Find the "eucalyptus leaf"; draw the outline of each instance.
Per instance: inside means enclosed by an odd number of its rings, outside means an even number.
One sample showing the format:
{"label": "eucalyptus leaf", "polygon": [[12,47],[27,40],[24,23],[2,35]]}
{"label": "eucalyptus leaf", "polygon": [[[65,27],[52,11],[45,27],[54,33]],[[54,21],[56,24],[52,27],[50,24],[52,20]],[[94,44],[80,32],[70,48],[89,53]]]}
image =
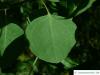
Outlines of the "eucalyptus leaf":
{"label": "eucalyptus leaf", "polygon": [[76,42],[75,38],[75,34],[76,26],[72,21],[72,19],[64,19],[64,17],[53,15],[48,14],[48,15],[43,16],[36,19],[31,22],[30,25],[29,24],[26,30],[26,31],[27,39],[28,37],[30,43],[30,47],[32,51],[36,56],[45,61],[53,63],[57,63],[61,61],[66,58],[71,50],[71,49],[75,43]]}
{"label": "eucalyptus leaf", "polygon": [[8,45],[14,40],[18,37],[22,35],[24,33],[22,29],[18,26],[16,24],[10,23],[10,24],[1,29],[0,30],[1,32],[2,30],[0,38],[0,52],[2,56],[4,52]]}

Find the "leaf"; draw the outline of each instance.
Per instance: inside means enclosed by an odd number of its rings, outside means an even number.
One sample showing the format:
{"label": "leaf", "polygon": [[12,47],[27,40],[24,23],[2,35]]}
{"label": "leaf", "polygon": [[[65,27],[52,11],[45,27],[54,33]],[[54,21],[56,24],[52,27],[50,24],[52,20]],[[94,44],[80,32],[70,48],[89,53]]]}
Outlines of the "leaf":
{"label": "leaf", "polygon": [[75,67],[79,65],[80,64],[68,57],[67,58],[61,61],[61,63],[66,67],[64,68],[69,69]]}
{"label": "leaf", "polygon": [[[61,0],[60,3],[59,3],[60,5],[58,6],[58,10],[64,10],[57,13],[60,13],[61,12],[63,16],[64,15],[65,16],[65,14],[66,14],[66,17],[69,18],[76,9],[78,7],[75,5],[75,1],[74,0]],[[61,9],[59,9],[60,7]],[[64,14],[64,13],[66,13]]]}
{"label": "leaf", "polygon": [[52,15],[48,14],[48,15],[43,16],[36,19],[32,21],[30,25],[29,24],[26,30],[26,33],[27,37],[29,40],[30,44],[30,48],[31,48],[33,53],[41,59],[46,61],[49,62],[53,63],[57,63],[64,59],[66,59],[64,58],[68,55],[76,41],[75,40],[75,32],[76,26],[72,21],[72,19],[67,19],[67,20],[60,16]]}
{"label": "leaf", "polygon": [[[22,35],[24,33],[22,29],[21,31],[21,28],[15,24],[11,23],[9,25],[5,26],[2,30],[2,32],[0,38],[0,51],[2,56],[7,46],[14,40],[18,37]],[[0,30],[1,30],[1,29],[0,28]]]}

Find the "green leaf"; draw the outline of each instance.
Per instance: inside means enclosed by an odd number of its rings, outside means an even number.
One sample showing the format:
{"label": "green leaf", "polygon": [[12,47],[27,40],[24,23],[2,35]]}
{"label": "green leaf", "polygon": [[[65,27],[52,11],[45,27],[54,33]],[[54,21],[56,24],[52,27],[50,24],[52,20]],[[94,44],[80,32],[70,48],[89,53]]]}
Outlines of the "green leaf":
{"label": "green leaf", "polygon": [[24,33],[22,29],[18,26],[15,24],[12,23],[6,26],[2,29],[0,29],[1,32],[2,30],[0,37],[0,52],[2,56],[4,52],[8,45],[14,40],[18,37],[22,35]]}
{"label": "green leaf", "polygon": [[75,67],[79,65],[79,63],[75,62],[75,61],[68,57],[67,58],[61,61],[61,63],[66,67],[64,68],[69,69]]}
{"label": "green leaf", "polygon": [[64,19],[64,18],[60,16],[52,15],[48,14],[48,15],[43,16],[36,19],[32,21],[30,25],[29,24],[26,30],[26,31],[27,39],[28,37],[30,43],[30,47],[33,53],[41,59],[46,61],[49,62],[53,63],[57,63],[64,59],[66,59],[64,58],[68,55],[76,41],[75,40],[75,34],[76,26],[72,21],[72,19]]}

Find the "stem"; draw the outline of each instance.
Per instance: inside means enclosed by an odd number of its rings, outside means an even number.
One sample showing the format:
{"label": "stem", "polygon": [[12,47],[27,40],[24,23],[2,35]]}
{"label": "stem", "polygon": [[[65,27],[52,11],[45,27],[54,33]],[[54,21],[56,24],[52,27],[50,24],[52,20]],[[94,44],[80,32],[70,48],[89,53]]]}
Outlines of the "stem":
{"label": "stem", "polygon": [[[28,26],[31,22],[29,18],[29,17],[24,15],[25,21],[25,23],[23,23],[22,27],[25,31],[27,27],[27,24]],[[25,11],[24,12],[23,6],[20,7],[20,11],[23,15]]]}
{"label": "stem", "polygon": [[29,18],[30,17],[26,17],[26,20],[24,24],[23,23],[23,27],[24,31],[25,31],[27,27],[31,22]]}
{"label": "stem", "polygon": [[36,57],[33,63],[33,67],[34,67],[38,59],[38,57]]}
{"label": "stem", "polygon": [[[27,23],[30,24],[31,22],[28,16],[25,18],[27,19]],[[24,11],[23,7],[20,7],[21,14],[22,12],[24,15]]]}
{"label": "stem", "polygon": [[27,18],[27,24],[30,24],[31,22],[28,16]]}
{"label": "stem", "polygon": [[29,75],[32,75],[32,73],[34,69],[36,63],[39,58],[37,57],[36,57],[32,65],[32,69],[30,70]]}
{"label": "stem", "polygon": [[46,5],[43,0],[41,0],[41,1],[46,9],[47,12],[50,16],[50,13]]}

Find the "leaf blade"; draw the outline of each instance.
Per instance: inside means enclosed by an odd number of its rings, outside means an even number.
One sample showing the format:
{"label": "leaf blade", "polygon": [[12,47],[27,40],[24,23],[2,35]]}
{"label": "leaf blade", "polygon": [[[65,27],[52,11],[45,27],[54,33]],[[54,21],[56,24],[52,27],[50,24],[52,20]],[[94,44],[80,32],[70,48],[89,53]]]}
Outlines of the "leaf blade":
{"label": "leaf blade", "polygon": [[[67,20],[66,21],[63,17],[59,16],[49,15],[51,14],[47,15],[46,15],[38,18],[32,21],[32,23],[27,27],[26,32],[27,37],[29,40],[30,44],[30,48],[31,48],[33,53],[41,59],[44,60],[48,62],[57,63],[64,59],[69,53],[72,47],[75,43],[76,42],[75,39],[74,35],[76,27],[74,23],[73,23],[71,19]],[[70,33],[70,28],[73,31],[71,32]],[[71,25],[66,25],[68,23]],[[68,35],[69,37],[67,40]],[[69,40],[70,38],[70,42]],[[71,33],[73,34],[70,34]]]}
{"label": "leaf blade", "polygon": [[15,39],[20,36],[24,33],[22,29],[18,26],[15,24],[12,23],[8,25],[3,28],[0,38],[0,51],[2,56],[4,52],[4,51],[9,44]]}

